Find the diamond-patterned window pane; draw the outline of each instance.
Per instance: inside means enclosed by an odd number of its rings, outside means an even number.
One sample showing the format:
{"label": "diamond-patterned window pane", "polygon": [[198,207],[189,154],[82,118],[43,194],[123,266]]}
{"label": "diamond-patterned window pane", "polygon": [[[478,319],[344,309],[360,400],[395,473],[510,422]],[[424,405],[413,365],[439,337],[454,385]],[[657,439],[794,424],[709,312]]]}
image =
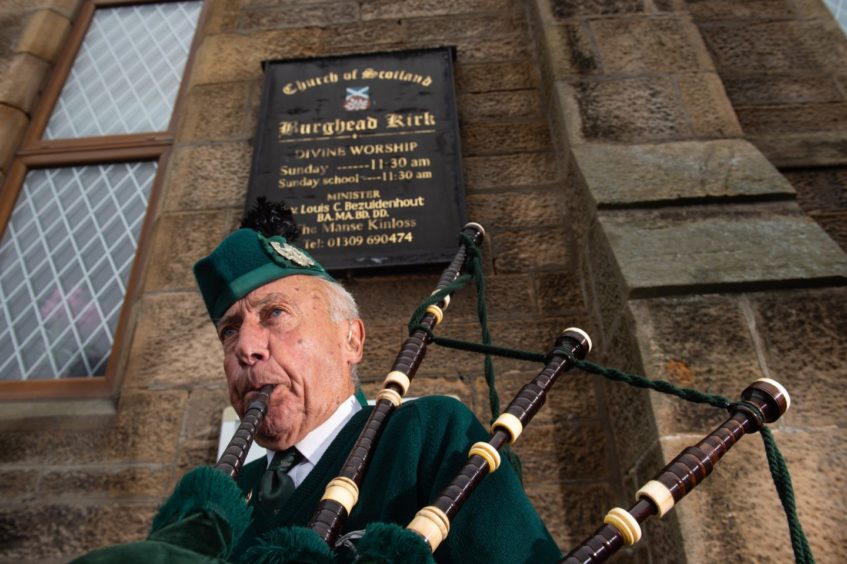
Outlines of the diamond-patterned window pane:
{"label": "diamond-patterned window pane", "polygon": [[[138,242],[138,226],[142,223],[157,166],[154,161],[32,170],[28,173],[0,246],[0,380],[20,380],[103,375],[110,353],[119,311],[125,295],[127,280]],[[73,213],[46,215],[41,211],[52,207]],[[138,199],[144,206],[126,206],[127,199]]]}
{"label": "diamond-patterned window pane", "polygon": [[148,132],[166,130],[170,118],[202,3],[197,1],[104,8],[97,9],[43,135],[46,140]]}

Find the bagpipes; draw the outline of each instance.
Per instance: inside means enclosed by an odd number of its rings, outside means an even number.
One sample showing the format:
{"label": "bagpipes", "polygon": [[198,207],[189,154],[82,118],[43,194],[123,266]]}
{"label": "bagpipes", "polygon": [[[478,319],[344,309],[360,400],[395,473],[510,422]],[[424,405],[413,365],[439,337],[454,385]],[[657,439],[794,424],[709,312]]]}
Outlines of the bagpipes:
{"label": "bagpipes", "polygon": [[[242,561],[335,563],[339,536],[358,501],[359,490],[386,425],[407,392],[433,338],[432,330],[441,322],[453,292],[471,277],[463,272],[485,234],[481,226],[471,223],[463,229],[457,254],[441,276],[433,294],[423,305],[386,378],[374,407],[338,475],[327,484],[325,492],[306,529],[294,527],[270,543],[259,543],[240,556]],[[241,424],[214,468],[199,468],[186,475],[156,517],[150,537],[137,547],[142,552],[98,550],[79,562],[150,561],[144,550],[165,552],[171,560],[175,549],[185,559],[184,548],[197,553],[196,562],[235,557],[233,551],[252,516],[234,482],[265,414],[272,385],[261,389],[245,411]],[[545,367],[521,389],[502,414],[493,421],[488,441],[472,444],[465,465],[429,505],[419,510],[405,528],[380,529],[381,543],[368,543],[371,526],[360,536],[359,549],[341,560],[363,563],[386,563],[394,561],[385,551],[385,544],[417,543],[420,562],[433,562],[432,555],[449,534],[451,522],[486,476],[501,467],[501,448],[514,444],[543,404],[558,376],[576,367],[602,373],[607,371],[584,361],[592,346],[589,336],[581,329],[570,328],[562,332],[544,359]],[[744,435],[761,431],[767,442],[766,424],[774,422],[790,407],[788,392],[775,380],[761,379],[746,387],[738,403],[721,405],[731,410],[731,416],[696,445],[686,448],[636,494],[637,502],[627,510],[615,507],[604,517],[604,525],[560,561],[569,564],[602,562],[622,548],[641,539],[641,524],[652,515],[662,516],[711,473],[718,460]],[[197,531],[212,528],[219,539],[213,547],[199,550],[189,537]],[[814,561],[801,530],[798,538],[791,534],[797,562]],[[506,349],[481,346],[479,352],[495,354]],[[667,388],[670,384],[652,385],[642,378],[641,387]],[[212,524],[196,520],[198,512],[210,517]]]}

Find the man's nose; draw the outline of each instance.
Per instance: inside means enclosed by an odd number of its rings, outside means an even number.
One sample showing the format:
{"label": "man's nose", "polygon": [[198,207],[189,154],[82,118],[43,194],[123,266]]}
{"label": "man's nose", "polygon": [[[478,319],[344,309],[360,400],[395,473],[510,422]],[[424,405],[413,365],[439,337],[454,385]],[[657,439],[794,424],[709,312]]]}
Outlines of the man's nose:
{"label": "man's nose", "polygon": [[242,364],[250,366],[269,358],[268,337],[268,333],[266,329],[259,324],[244,323],[239,330],[238,341],[236,352],[239,360]]}

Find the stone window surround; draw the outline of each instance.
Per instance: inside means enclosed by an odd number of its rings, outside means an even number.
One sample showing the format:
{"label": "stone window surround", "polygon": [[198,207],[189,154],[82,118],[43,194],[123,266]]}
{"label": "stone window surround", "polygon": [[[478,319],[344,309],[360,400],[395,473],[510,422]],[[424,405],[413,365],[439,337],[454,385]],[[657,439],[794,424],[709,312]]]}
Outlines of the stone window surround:
{"label": "stone window surround", "polygon": [[[0,397],[7,401],[0,417],[0,427],[30,425],[37,421],[54,422],[56,416],[89,419],[95,425],[114,414],[122,367],[125,363],[129,348],[135,305],[140,295],[141,277],[149,250],[159,194],[174,140],[176,122],[188,83],[188,76],[201,33],[195,33],[168,128],[162,132],[50,141],[40,139],[56,100],[60,94],[96,8],[162,1],[158,0],[54,0],[52,6],[32,12],[20,35],[9,71],[0,84],[0,163],[0,237],[11,214],[28,170],[35,167],[91,164],[132,160],[156,160],[158,168],[116,332],[112,352],[104,378],[72,378],[68,379],[0,382]],[[208,3],[204,1],[195,30],[201,30],[208,8]]]}

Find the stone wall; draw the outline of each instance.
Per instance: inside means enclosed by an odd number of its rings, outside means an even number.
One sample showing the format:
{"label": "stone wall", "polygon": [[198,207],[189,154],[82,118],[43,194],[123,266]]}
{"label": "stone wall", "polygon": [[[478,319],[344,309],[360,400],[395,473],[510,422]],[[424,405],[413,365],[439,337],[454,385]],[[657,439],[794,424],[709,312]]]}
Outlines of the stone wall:
{"label": "stone wall", "polygon": [[[784,35],[756,32],[756,25],[726,24],[723,19],[758,17],[783,2],[580,1],[536,0],[532,23],[544,74],[543,87],[560,158],[569,164],[566,182],[576,186],[589,229],[581,255],[588,260],[583,268],[607,363],[683,385],[736,398],[751,380],[767,376],[784,382],[793,395],[792,411],[773,427],[794,474],[800,512],[818,561],[842,562],[844,535],[838,532],[845,497],[820,490],[822,482],[839,480],[836,469],[846,456],[839,404],[844,391],[836,376],[847,368],[843,341],[847,320],[842,306],[847,260],[842,250],[797,204],[843,206],[838,197],[838,172],[800,171],[789,174],[794,185],[808,184],[800,195],[748,138],[747,131],[760,115],[733,104],[744,85],[756,104],[768,94],[767,83],[759,93],[754,70],[734,68],[749,81],[728,85],[727,65],[714,45],[719,33],[735,34],[720,45],[738,58],[759,52],[763,58]],[[711,478],[664,519],[647,522],[647,541],[630,558],[653,562],[710,561],[719,553],[721,560],[782,562],[792,559],[787,530],[758,439],[748,438],[724,459]],[[633,391],[615,383],[602,386],[621,477],[617,502],[628,508],[633,492],[678,452],[699,440],[726,416],[711,408],[693,406],[652,393]],[[826,51],[827,36],[794,34]],[[813,11],[818,4],[798,2],[795,7]],[[827,29],[832,19],[807,22]],[[843,135],[836,124],[825,125]],[[772,130],[775,140],[785,131]]]}
{"label": "stone wall", "polygon": [[[167,167],[138,310],[115,417],[98,428],[75,429],[73,417],[45,421],[39,430],[8,427],[0,433],[1,472],[5,478],[0,513],[0,561],[64,560],[94,546],[143,538],[154,510],[186,468],[214,461],[221,412],[227,403],[220,348],[194,285],[190,267],[234,226],[243,208],[262,83],[261,60],[451,45],[457,46],[456,83],[469,217],[486,226],[485,259],[492,335],[495,342],[537,350],[546,349],[560,330],[574,324],[593,330],[578,269],[577,213],[553,148],[541,97],[524,4],[510,0],[447,2],[245,2],[210,1],[201,43],[188,79],[187,102],[177,119],[176,142]],[[524,458],[527,489],[563,548],[577,540],[611,501],[610,437],[604,423],[599,387],[587,376],[561,383],[558,392],[525,435],[518,451]],[[399,348],[409,315],[435,284],[440,268],[429,266],[400,274],[352,274],[344,282],[359,299],[367,328],[366,359],[360,371],[366,391],[374,393]],[[412,394],[451,393],[461,398],[485,420],[489,417],[480,357],[433,348],[416,379]],[[454,299],[441,332],[448,336],[479,339],[472,289]],[[533,364],[496,361],[503,401],[538,370]]]}
{"label": "stone wall", "polygon": [[847,58],[847,37],[822,2],[815,0],[772,0],[761,2],[727,2],[720,0],[687,2],[691,16],[702,36],[738,118],[744,136],[760,149],[785,175],[797,190],[798,202],[802,209],[819,223],[842,248],[847,248],[847,212],[845,208],[847,169],[847,78],[844,62]]}
{"label": "stone wall", "polygon": [[[785,381],[796,405],[776,430],[793,470],[803,518],[820,562],[842,561],[844,496],[835,494],[845,456],[842,374],[845,367],[845,255],[798,206],[795,189],[744,136],[744,130],[693,9],[680,0],[410,0],[406,1],[208,0],[205,19],[159,200],[156,222],[114,416],[100,426],[67,415],[34,429],[5,423],[0,434],[0,561],[63,561],[93,547],[143,538],[155,509],[185,469],[214,460],[221,410],[227,404],[219,345],[194,286],[190,267],[235,225],[243,207],[262,83],[261,60],[456,45],[456,84],[469,217],[487,227],[484,251],[492,334],[495,343],[543,351],[561,328],[576,324],[588,330],[598,347],[594,360],[733,397],[750,381],[764,374]],[[528,492],[563,550],[595,529],[612,504],[628,506],[633,490],[667,459],[708,431],[722,415],[573,373],[562,381],[519,443]],[[787,536],[756,439],[750,436],[731,452],[714,477],[667,518],[648,527],[649,539],[623,560],[650,562],[698,562],[717,552],[727,559],[762,561],[762,545],[773,549],[772,562],[788,560]],[[432,288],[440,269],[432,267],[387,274],[352,274],[343,280],[360,302],[369,337],[361,373],[366,392],[374,393],[403,339],[407,317]],[[462,398],[484,421],[489,418],[480,357],[432,348],[410,393],[450,393]],[[0,17],[11,23],[2,30],[0,85],[20,80],[8,67],[38,9],[72,18],[75,2],[29,3],[0,1]],[[442,327],[443,335],[477,340],[473,290],[455,298]],[[504,402],[538,367],[512,361],[495,361]],[[0,121],[0,129],[31,112],[2,97],[0,105],[22,115]]]}

